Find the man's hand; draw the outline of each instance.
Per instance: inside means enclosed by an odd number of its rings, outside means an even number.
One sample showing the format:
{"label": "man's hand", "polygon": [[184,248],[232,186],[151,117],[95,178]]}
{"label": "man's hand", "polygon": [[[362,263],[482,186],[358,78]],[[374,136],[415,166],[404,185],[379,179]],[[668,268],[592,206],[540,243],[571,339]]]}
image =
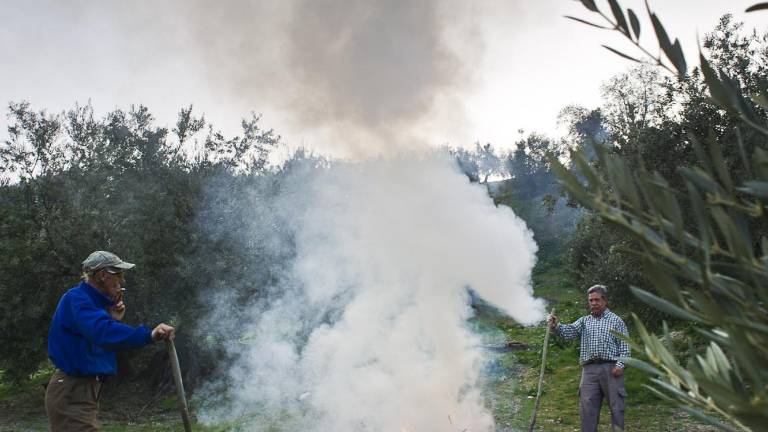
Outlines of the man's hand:
{"label": "man's hand", "polygon": [[612,371],[612,375],[615,377],[619,377],[623,375],[623,373],[624,369],[620,367],[616,366],[615,365]]}
{"label": "man's hand", "polygon": [[151,336],[153,341],[167,340],[170,339],[172,340],[175,336],[175,329],[172,327],[163,323],[162,323],[153,328]]}
{"label": "man's hand", "polygon": [[548,318],[549,325],[551,329],[551,330],[555,330],[557,326],[558,323],[558,319],[556,315],[552,314],[550,314]]}
{"label": "man's hand", "polygon": [[114,305],[108,308],[108,312],[113,319],[118,321],[122,321],[126,310],[124,302],[121,300]]}

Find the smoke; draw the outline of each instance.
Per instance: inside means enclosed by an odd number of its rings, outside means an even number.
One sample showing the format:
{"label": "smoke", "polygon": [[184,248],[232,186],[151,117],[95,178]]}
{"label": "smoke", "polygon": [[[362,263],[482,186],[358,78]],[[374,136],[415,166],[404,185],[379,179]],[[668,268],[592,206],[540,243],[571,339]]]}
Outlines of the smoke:
{"label": "smoke", "polygon": [[[225,379],[208,387],[208,406],[198,413],[212,422],[240,421],[250,430],[326,431],[490,431],[494,423],[477,385],[483,360],[478,337],[467,330],[469,288],[525,324],[542,318],[543,304],[532,298],[529,280],[537,249],[525,224],[508,209],[495,207],[483,187],[470,184],[451,159],[426,151],[423,143],[463,142],[466,122],[463,98],[476,83],[472,71],[482,54],[478,12],[470,1],[446,0],[358,2],[335,0],[245,1],[170,0],[161,2],[74,2],[65,6],[43,0],[52,22],[76,31],[72,40],[62,28],[61,39],[86,48],[76,56],[100,58],[96,76],[104,88],[135,99],[134,88],[149,89],[140,103],[183,99],[182,107],[195,95],[205,94],[208,98],[191,100],[206,111],[206,118],[219,125],[218,111],[229,113],[232,105],[275,108],[263,118],[272,126],[275,112],[282,112],[290,129],[306,133],[314,150],[355,161],[293,165],[280,175],[256,179],[245,195],[232,195],[248,178],[211,185],[208,211],[201,212],[199,223],[216,242],[194,259],[205,262],[214,279],[204,294],[212,310],[200,342],[225,341],[233,362]],[[136,87],[115,85],[110,78],[127,71]],[[66,60],[53,48],[38,57]],[[230,239],[240,242],[241,251],[227,249]],[[170,86],[156,77],[177,77]],[[225,287],[236,276],[242,286]]]}
{"label": "smoke", "polygon": [[[478,63],[484,48],[479,27],[481,8],[455,0],[392,1],[290,0],[281,2],[240,0],[213,3],[202,0],[180,0],[96,3],[80,0],[63,4],[48,0],[37,0],[27,5],[14,5],[12,27],[24,17],[45,11],[38,25],[49,33],[36,33],[20,26],[16,31],[34,33],[32,38],[19,39],[18,44],[35,42],[27,51],[39,52],[38,57],[67,64],[75,57],[74,72],[65,67],[59,81],[80,83],[67,97],[93,98],[96,105],[147,103],[153,112],[175,100],[173,111],[192,102],[218,126],[228,123],[236,127],[238,118],[252,110],[265,114],[265,121],[282,133],[305,142],[291,142],[345,158],[392,153],[417,140],[440,144],[447,140],[470,141],[465,131],[467,123],[463,99],[477,84],[471,67]],[[131,83],[116,83],[109,80],[129,73]],[[54,43],[36,43],[44,35]],[[88,76],[87,82],[78,81],[78,75]],[[101,92],[110,95],[107,101],[98,96]],[[160,115],[173,118],[174,111]]]}
{"label": "smoke", "polygon": [[335,154],[354,157],[391,153],[417,137],[424,138],[435,130],[424,133],[429,123],[460,133],[466,118],[460,98],[474,83],[469,68],[480,56],[482,45],[473,8],[461,2],[450,0],[367,2],[350,2],[343,0],[293,0],[276,5],[265,2],[232,1],[220,8],[211,8],[209,1],[186,3],[182,13],[196,40],[195,54],[206,67],[212,83],[221,87],[233,98],[251,101],[264,100],[290,114],[288,121],[294,129],[313,132],[312,147],[323,148],[325,143],[334,143]]}
{"label": "smoke", "polygon": [[[298,82],[302,85],[301,98],[295,101],[292,112],[301,112],[305,123],[315,126],[329,126],[342,137],[351,132],[365,137],[365,154],[371,155],[371,139],[375,138],[377,143],[399,144],[410,141],[411,127],[432,111],[439,97],[461,90],[466,85],[469,76],[458,56],[459,47],[448,40],[447,28],[463,24],[458,18],[466,8],[457,8],[459,3],[433,0],[414,2],[407,1],[350,3],[342,0],[296,2],[295,25],[289,31],[289,60]],[[465,40],[473,41],[470,32]]]}
{"label": "smoke", "polygon": [[[242,227],[241,233],[269,242],[268,238],[290,239],[296,251],[282,278],[236,323],[246,336],[230,348],[238,358],[230,372],[227,402],[200,414],[209,421],[240,419],[250,430],[355,431],[417,431],[451,430],[492,431],[494,422],[484,403],[477,383],[483,359],[479,339],[467,329],[466,320],[472,316],[467,291],[469,287],[522,323],[531,324],[543,317],[543,304],[531,297],[530,272],[535,260],[536,246],[524,223],[506,207],[495,207],[483,187],[468,182],[448,156],[429,152],[349,163],[334,163],[324,167],[294,166],[275,196],[252,195],[253,225]],[[226,321],[232,304],[226,303],[216,316],[217,326],[232,328]],[[279,222],[265,235],[264,218]]]}

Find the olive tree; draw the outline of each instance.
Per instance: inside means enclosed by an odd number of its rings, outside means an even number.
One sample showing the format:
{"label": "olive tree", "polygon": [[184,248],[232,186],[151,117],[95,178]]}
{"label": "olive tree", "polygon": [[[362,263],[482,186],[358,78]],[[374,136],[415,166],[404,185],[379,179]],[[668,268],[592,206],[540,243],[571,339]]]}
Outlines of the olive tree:
{"label": "olive tree", "polygon": [[[662,336],[653,335],[636,317],[639,341],[631,343],[647,360],[627,359],[628,363],[652,375],[650,386],[660,397],[674,401],[693,414],[726,430],[758,431],[768,423],[768,358],[768,237],[764,227],[768,194],[768,151],[762,147],[768,132],[768,96],[766,89],[737,75],[700,54],[698,67],[690,73],[679,41],[670,39],[658,16],[648,8],[647,12],[659,44],[660,54],[655,56],[638,42],[642,24],[632,9],[624,10],[616,0],[608,0],[608,13],[591,0],[580,1],[600,21],[594,22],[575,17],[570,18],[593,26],[618,31],[642,54],[637,58],[611,47],[604,47],[622,57],[639,63],[642,58],[670,72],[683,81],[690,74],[701,75],[707,94],[706,101],[721,115],[734,119],[734,132],[689,130],[685,139],[697,156],[697,164],[678,168],[681,184],[673,183],[644,163],[595,145],[596,159],[593,163],[580,150],[572,153],[571,158],[580,175],[568,170],[554,155],[550,160],[564,186],[577,201],[634,238],[641,247],[627,252],[635,254],[643,266],[644,273],[659,295],[634,287],[633,294],[652,306],[677,318],[694,323],[694,328],[706,342],[706,347],[682,365],[665,326]],[[724,157],[724,149],[739,154],[740,174]],[[768,8],[768,3],[752,6],[748,11]],[[748,134],[762,139],[745,140]]]}

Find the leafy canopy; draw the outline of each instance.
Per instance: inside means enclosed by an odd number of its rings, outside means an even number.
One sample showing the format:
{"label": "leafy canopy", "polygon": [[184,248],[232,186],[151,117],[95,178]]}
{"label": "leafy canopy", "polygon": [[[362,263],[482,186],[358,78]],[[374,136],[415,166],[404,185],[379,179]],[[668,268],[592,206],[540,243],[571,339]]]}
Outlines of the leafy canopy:
{"label": "leafy canopy", "polygon": [[[762,366],[768,363],[768,241],[763,224],[766,215],[763,200],[768,199],[768,152],[762,147],[768,132],[766,113],[768,107],[765,86],[756,88],[744,79],[716,66],[701,53],[698,67],[690,75],[701,74],[708,94],[706,102],[736,121],[731,139],[724,142],[722,131],[688,131],[685,144],[692,147],[698,159],[696,165],[677,169],[681,181],[675,184],[642,162],[634,163],[629,158],[595,145],[596,159],[593,163],[581,150],[571,155],[580,176],[568,169],[554,156],[549,157],[553,168],[568,191],[577,201],[633,238],[641,248],[625,251],[635,255],[643,265],[643,273],[657,290],[658,295],[636,287],[632,290],[641,300],[674,317],[694,323],[698,332],[707,342],[705,351],[694,356],[683,366],[679,361],[665,325],[662,337],[655,336],[636,318],[640,341],[632,344],[647,356],[648,360],[627,359],[629,363],[653,375],[651,387],[659,396],[676,402],[695,415],[726,430],[761,430],[768,422],[768,369]],[[654,63],[676,75],[681,82],[689,78],[688,68],[678,40],[671,41],[658,16],[647,9],[663,57],[653,55],[639,44],[640,22],[632,10],[624,11],[616,0],[609,0],[610,15],[604,12],[591,0],[582,0],[582,4],[606,23],[602,25],[578,18],[567,17],[594,26],[618,31]],[[736,179],[735,170],[724,157],[724,149],[737,149],[744,178]],[[742,130],[761,135],[762,139],[748,153]],[[639,62],[637,58],[606,46],[611,51],[625,58]],[[713,412],[726,419],[725,424],[711,416]],[[765,4],[759,4],[749,10],[765,9]]]}

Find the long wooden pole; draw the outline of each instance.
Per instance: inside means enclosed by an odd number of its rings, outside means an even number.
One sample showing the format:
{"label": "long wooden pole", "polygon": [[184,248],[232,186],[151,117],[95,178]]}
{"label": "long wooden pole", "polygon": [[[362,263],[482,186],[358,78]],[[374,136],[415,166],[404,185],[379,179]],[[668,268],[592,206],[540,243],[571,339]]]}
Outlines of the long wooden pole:
{"label": "long wooden pole", "polygon": [[[548,342],[550,331],[549,319],[547,318],[545,335],[543,345],[541,367],[536,398],[534,406],[532,411],[529,432],[533,432],[534,430],[538,408],[540,403],[540,399],[542,391],[545,368],[548,349]],[[550,314],[554,316],[555,309],[553,308]]]}
{"label": "long wooden pole", "polygon": [[171,339],[166,339],[166,348],[169,356],[174,380],[177,392],[177,396],[179,401],[179,406],[185,432],[192,432],[189,413],[187,402],[183,385],[179,362],[174,343]]}

